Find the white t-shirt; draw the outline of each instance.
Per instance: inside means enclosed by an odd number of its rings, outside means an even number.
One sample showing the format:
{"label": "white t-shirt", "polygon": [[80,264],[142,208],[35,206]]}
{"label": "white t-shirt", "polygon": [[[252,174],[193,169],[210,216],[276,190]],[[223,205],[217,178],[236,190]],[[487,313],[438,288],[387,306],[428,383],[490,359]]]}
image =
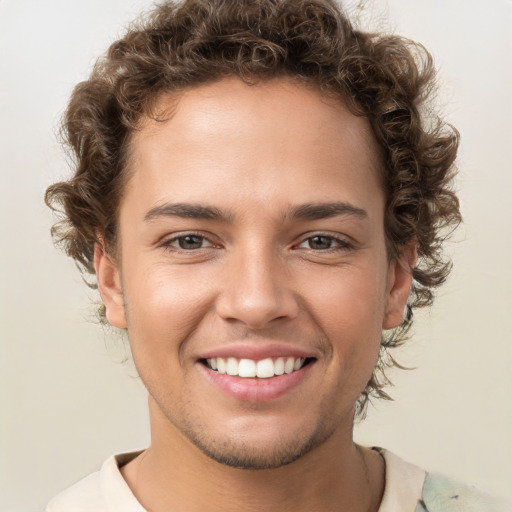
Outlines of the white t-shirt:
{"label": "white t-shirt", "polygon": [[[431,474],[420,468],[405,461],[387,450],[378,449],[385,459],[386,469],[385,488],[383,498],[378,512],[512,512],[512,506],[465,485],[438,474]],[[110,457],[105,462],[100,470],[81,480],[52,499],[44,512],[147,512],[135,497],[121,474],[119,468],[137,456],[139,452],[133,452]]]}

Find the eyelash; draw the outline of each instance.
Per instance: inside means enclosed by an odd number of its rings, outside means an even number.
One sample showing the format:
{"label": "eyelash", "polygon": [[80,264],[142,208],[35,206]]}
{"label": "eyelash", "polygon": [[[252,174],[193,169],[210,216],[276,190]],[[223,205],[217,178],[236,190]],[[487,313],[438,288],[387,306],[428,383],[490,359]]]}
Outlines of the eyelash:
{"label": "eyelash", "polygon": [[[165,250],[175,250],[189,253],[204,249],[209,249],[217,246],[209,238],[200,233],[192,232],[188,232],[174,237],[168,240],[164,241],[162,245]],[[329,234],[317,233],[305,238],[298,244],[293,247],[298,249],[302,245],[316,238],[329,239],[331,246],[324,249],[316,249],[309,247],[306,249],[316,252],[346,251],[347,250],[353,249],[353,244]],[[201,244],[206,241],[211,245],[208,246],[189,249],[173,245],[175,243],[180,244],[180,242],[189,237],[194,237],[200,240]],[[335,243],[335,247],[331,245]]]}
{"label": "eyelash", "polygon": [[201,249],[211,248],[209,247],[201,247],[194,249],[186,249],[178,246],[174,246],[173,243],[177,242],[179,244],[180,240],[184,241],[183,240],[190,237],[201,239],[201,242],[208,241],[211,245],[211,247],[215,247],[215,245],[210,239],[206,237],[202,234],[194,232],[188,232],[164,241],[162,245],[164,249],[169,250],[175,250],[185,252],[194,252]]}
{"label": "eyelash", "polygon": [[298,245],[299,247],[303,244],[316,238],[321,238],[329,240],[331,244],[335,244],[335,246],[332,246],[325,249],[314,249],[310,247],[308,249],[316,252],[339,251],[344,251],[349,250],[354,248],[352,244],[345,240],[341,239],[329,234],[321,233],[317,233],[313,235],[306,238]]}

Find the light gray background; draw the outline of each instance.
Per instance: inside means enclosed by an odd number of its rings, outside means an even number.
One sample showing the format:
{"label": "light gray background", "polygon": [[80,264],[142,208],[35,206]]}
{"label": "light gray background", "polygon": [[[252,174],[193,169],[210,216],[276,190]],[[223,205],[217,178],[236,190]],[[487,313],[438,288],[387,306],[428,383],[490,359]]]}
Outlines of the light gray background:
{"label": "light gray background", "polygon": [[[47,185],[67,175],[66,162],[54,135],[72,86],[86,76],[97,55],[120,33],[124,24],[151,3],[145,0],[0,0],[0,290],[1,382],[0,511],[39,511],[53,494],[95,469],[112,453],[144,447],[149,440],[145,393],[130,365],[120,364],[125,354],[122,341],[107,335],[91,321],[93,292],[87,291],[73,263],[53,249],[48,233],[52,220],[41,199]],[[421,315],[412,341],[399,355],[399,360],[419,368],[410,372],[395,372],[394,402],[371,408],[368,420],[357,428],[356,438],[367,444],[384,446],[425,467],[440,470],[504,496],[512,497],[512,297],[512,228],[512,97],[512,0],[372,0],[362,16],[362,26],[387,27],[424,43],[433,53],[440,68],[441,99],[448,117],[462,132],[459,186],[465,223],[451,247],[456,269],[431,312]]]}

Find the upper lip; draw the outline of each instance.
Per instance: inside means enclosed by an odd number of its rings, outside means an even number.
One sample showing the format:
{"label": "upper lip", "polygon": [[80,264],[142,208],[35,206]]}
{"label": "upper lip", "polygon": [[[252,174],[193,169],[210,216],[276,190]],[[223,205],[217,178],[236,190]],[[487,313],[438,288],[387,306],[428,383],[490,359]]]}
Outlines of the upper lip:
{"label": "upper lip", "polygon": [[215,358],[219,357],[224,358],[233,357],[239,359],[243,359],[262,360],[268,358],[288,357],[305,358],[318,358],[317,350],[311,348],[305,349],[288,344],[270,343],[259,342],[250,344],[246,343],[234,343],[206,351],[198,356],[198,360]]}

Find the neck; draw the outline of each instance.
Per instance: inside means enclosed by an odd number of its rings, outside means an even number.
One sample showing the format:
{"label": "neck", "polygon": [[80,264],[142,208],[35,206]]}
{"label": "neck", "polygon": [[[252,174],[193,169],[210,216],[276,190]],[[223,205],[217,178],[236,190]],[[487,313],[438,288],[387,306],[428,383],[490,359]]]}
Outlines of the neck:
{"label": "neck", "polygon": [[353,444],[351,429],[337,431],[325,442],[293,463],[275,469],[249,470],[229,467],[212,460],[205,455],[177,430],[170,432],[168,422],[162,423],[152,417],[152,445],[137,458],[122,469],[123,476],[142,505],[151,512],[171,510],[178,512],[197,512],[207,510],[211,512],[224,512],[231,510],[278,512],[290,510],[295,512],[324,511],[377,512],[382,497],[384,486],[384,463],[378,453]]}

